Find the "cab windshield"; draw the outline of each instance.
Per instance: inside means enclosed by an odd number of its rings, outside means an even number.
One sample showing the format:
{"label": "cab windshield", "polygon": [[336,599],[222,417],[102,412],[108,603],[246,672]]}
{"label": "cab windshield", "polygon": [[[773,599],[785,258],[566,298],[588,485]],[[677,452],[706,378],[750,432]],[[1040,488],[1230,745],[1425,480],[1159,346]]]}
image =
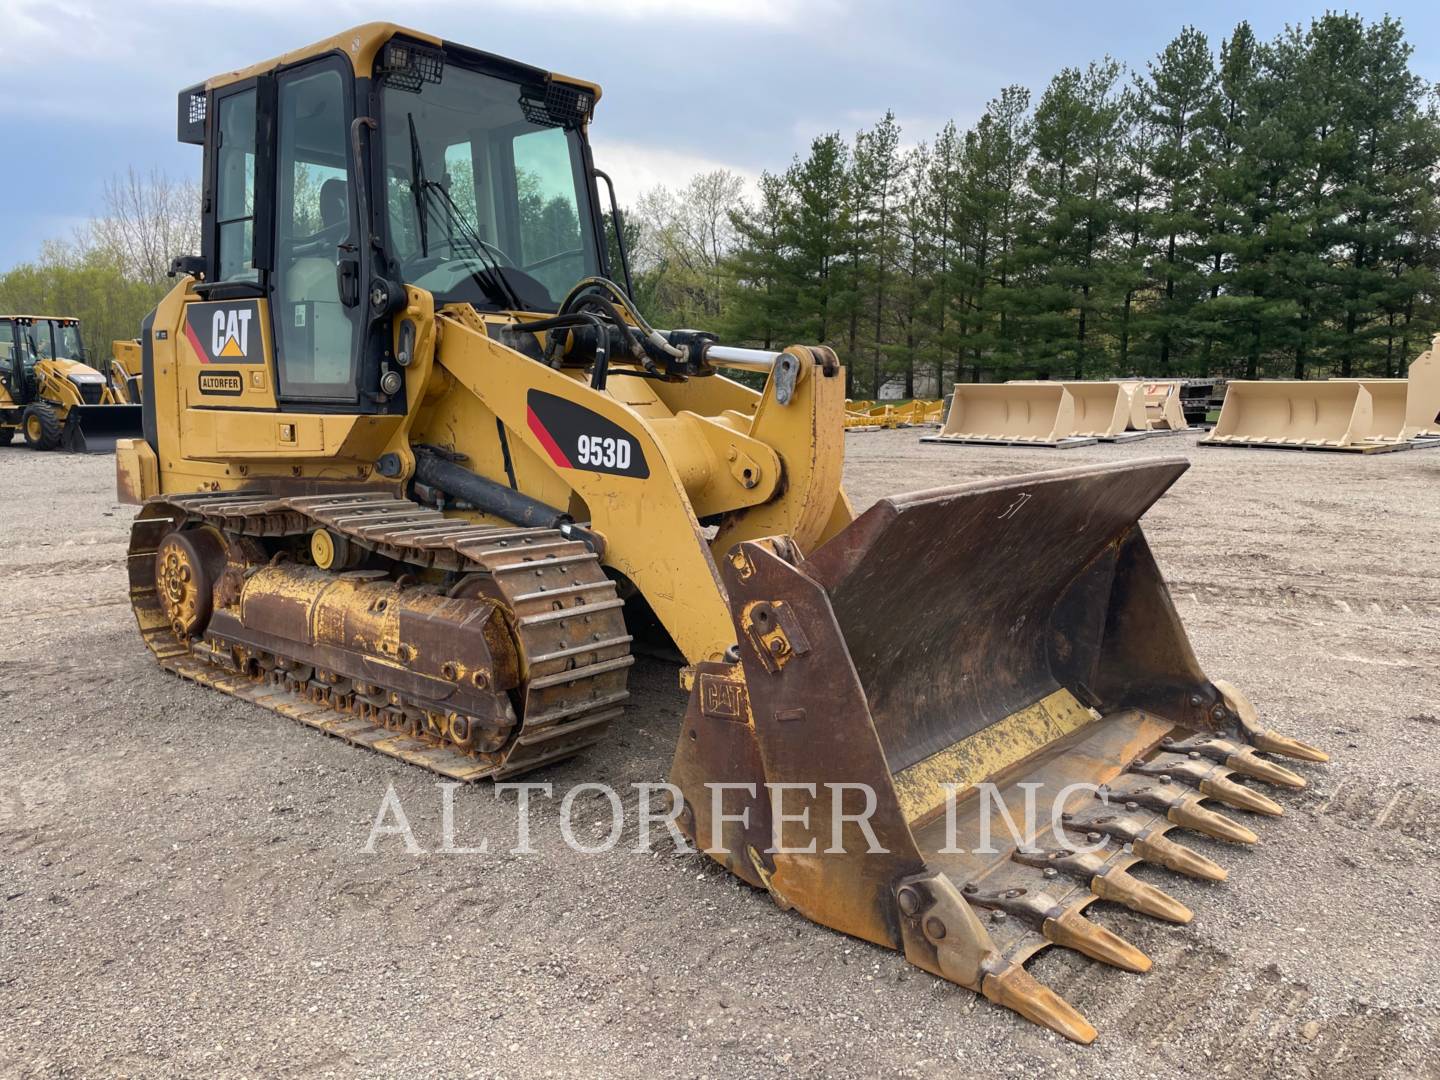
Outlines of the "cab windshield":
{"label": "cab windshield", "polygon": [[578,280],[600,272],[580,135],[575,130],[527,121],[516,83],[447,63],[438,82],[422,82],[417,90],[388,84],[383,91],[385,190],[390,255],[399,263],[405,281],[434,293],[438,302],[463,301],[485,308],[553,310]]}
{"label": "cab windshield", "polygon": [[80,361],[84,360],[83,347],[80,336],[78,324],[53,322],[53,327],[55,348],[57,357]]}

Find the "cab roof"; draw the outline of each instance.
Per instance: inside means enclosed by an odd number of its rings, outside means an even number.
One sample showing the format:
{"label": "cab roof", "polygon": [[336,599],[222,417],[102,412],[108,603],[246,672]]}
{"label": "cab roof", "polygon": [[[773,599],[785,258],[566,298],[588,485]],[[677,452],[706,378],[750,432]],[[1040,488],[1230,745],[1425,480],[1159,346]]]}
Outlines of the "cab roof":
{"label": "cab roof", "polygon": [[[448,46],[478,52],[471,47],[449,42],[430,34],[388,22],[370,22],[353,27],[316,42],[244,68],[213,76],[202,85],[208,91],[261,75],[306,59],[340,51],[348,56],[357,77],[371,77],[381,48],[393,37],[402,35],[436,47]],[[590,81],[539,69],[538,74],[548,75],[552,79],[589,90],[597,101],[600,95],[600,86]],[[506,60],[514,65],[521,62]]]}

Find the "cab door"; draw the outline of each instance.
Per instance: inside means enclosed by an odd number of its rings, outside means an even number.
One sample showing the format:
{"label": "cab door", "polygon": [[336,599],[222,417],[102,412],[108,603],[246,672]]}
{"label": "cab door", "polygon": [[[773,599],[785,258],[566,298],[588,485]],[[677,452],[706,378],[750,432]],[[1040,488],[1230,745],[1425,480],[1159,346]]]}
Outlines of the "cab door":
{"label": "cab door", "polygon": [[20,352],[16,340],[14,319],[4,317],[0,322],[0,382],[13,405],[19,406],[22,402],[23,371]]}
{"label": "cab door", "polygon": [[368,440],[354,437],[359,420],[388,410],[367,388],[360,361],[366,324],[355,267],[361,263],[349,136],[353,76],[344,58],[326,56],[217,93],[213,119],[214,285],[205,284],[205,301],[187,304],[184,332],[189,341],[190,372],[181,371],[188,395],[181,424],[186,457],[247,460],[372,455],[392,425],[367,425]]}
{"label": "cab door", "polygon": [[342,272],[342,263],[354,267],[358,245],[349,146],[350,95],[353,84],[343,60],[328,58],[286,70],[277,78],[273,269],[269,292],[281,408],[289,410],[350,411],[363,407],[357,372],[362,313],[356,274]]}
{"label": "cab door", "polygon": [[275,410],[276,404],[266,285],[268,248],[265,226],[266,155],[261,144],[262,99],[273,93],[272,84],[253,79],[217,90],[210,113],[207,211],[208,280],[196,289],[204,299],[186,304],[179,336],[189,348],[178,350],[180,404],[188,432],[202,431],[198,437],[186,437],[190,452],[210,440],[203,430],[219,423],[215,410]]}

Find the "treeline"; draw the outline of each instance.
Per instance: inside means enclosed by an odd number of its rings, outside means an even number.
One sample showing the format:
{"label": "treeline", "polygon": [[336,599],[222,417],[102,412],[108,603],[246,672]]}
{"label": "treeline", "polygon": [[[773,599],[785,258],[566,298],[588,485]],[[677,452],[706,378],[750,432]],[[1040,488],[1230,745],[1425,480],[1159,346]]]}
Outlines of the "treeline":
{"label": "treeline", "polygon": [[102,213],[80,228],[71,239],[46,241],[37,257],[0,275],[0,315],[33,314],[80,318],[83,338],[92,363],[103,369],[111,352],[111,340],[136,338],[142,321],[174,283],[166,277],[171,257],[199,251],[199,197],[197,184],[173,181],[160,172],[141,175],[132,170],[111,179],[104,188]]}
{"label": "treeline", "polygon": [[680,193],[650,192],[632,212],[639,292],[665,324],[717,327],[729,337],[767,346],[805,340],[833,345],[847,362],[853,395],[870,395],[888,379],[902,380],[907,398],[921,375],[943,388],[956,379],[1212,374],[1246,378],[1400,374],[1436,327],[1440,237],[1440,126],[1433,89],[1409,70],[1410,47],[1397,20],[1329,14],[1263,43],[1243,22],[1215,50],[1200,31],[1186,27],[1144,70],[1133,74],[1109,58],[1057,74],[1036,101],[1023,86],[1005,87],[969,131],[950,123],[930,141],[906,149],[893,114],[847,141],[838,132],[822,135],[782,173],[763,174],[756,199],[743,200],[739,179],[722,172],[696,178]]}

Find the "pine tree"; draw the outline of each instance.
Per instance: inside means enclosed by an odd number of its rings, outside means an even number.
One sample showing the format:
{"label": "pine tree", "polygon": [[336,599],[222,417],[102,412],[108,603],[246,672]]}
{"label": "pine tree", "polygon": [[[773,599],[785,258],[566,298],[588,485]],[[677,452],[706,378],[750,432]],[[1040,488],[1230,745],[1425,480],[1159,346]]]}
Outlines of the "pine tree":
{"label": "pine tree", "polygon": [[1159,374],[1172,374],[1195,335],[1194,309],[1204,288],[1203,271],[1205,216],[1199,210],[1200,178],[1208,160],[1216,106],[1214,61],[1203,33],[1187,26],[1148,67],[1148,78],[1139,80],[1137,88],[1146,119],[1155,129],[1159,139],[1150,164],[1156,202],[1146,227],[1157,248],[1154,277],[1159,293],[1145,320]]}
{"label": "pine tree", "polygon": [[933,332],[921,350],[933,368],[937,393],[943,396],[946,388],[945,371],[947,359],[955,357],[955,378],[960,379],[965,325],[960,313],[965,299],[964,285],[967,251],[966,240],[970,224],[964,215],[964,143],[953,121],[946,124],[935,140],[930,155],[924,209],[932,259],[931,267],[932,281],[928,301],[927,320]]}
{"label": "pine tree", "polygon": [[795,161],[785,175],[791,193],[785,230],[792,251],[790,276],[794,286],[793,298],[797,308],[794,323],[798,339],[833,345],[839,339],[843,276],[840,270],[850,231],[847,190],[850,164],[848,148],[838,132],[820,136],[812,142],[807,158]]}
{"label": "pine tree", "polygon": [[1120,298],[1115,330],[1116,352],[1115,365],[1121,375],[1145,374],[1132,357],[1132,341],[1137,299],[1149,283],[1147,268],[1153,255],[1153,248],[1146,227],[1153,183],[1150,168],[1157,141],[1156,130],[1140,107],[1139,95],[1132,89],[1123,94],[1121,110],[1127,124],[1119,149],[1115,190],[1116,206],[1116,239],[1109,268],[1112,286]]}
{"label": "pine tree", "polygon": [[922,144],[903,155],[899,180],[892,310],[895,345],[901,360],[904,381],[903,398],[915,398],[915,373],[917,362],[932,333],[928,318],[930,293],[934,286],[933,256],[927,211],[930,199],[931,155],[928,146]]}
{"label": "pine tree", "polygon": [[1353,90],[1345,99],[1342,132],[1346,152],[1343,165],[1337,168],[1336,221],[1330,233],[1343,256],[1336,282],[1344,314],[1337,347],[1340,376],[1377,369],[1389,328],[1384,316],[1404,303],[1404,290],[1398,290],[1386,255],[1407,239],[1395,230],[1404,222],[1404,207],[1414,204],[1424,188],[1432,185],[1436,161],[1434,139],[1423,124],[1415,123],[1425,90],[1423,82],[1407,68],[1412,49],[1404,40],[1401,25],[1388,17],[1366,28],[1359,17],[1327,16],[1316,26],[1328,28],[1343,19],[1345,32],[1359,35]]}
{"label": "pine tree", "polygon": [[729,277],[733,282],[733,294],[726,306],[724,330],[727,337],[758,342],[767,350],[795,335],[793,325],[796,306],[790,228],[794,215],[792,189],[783,177],[763,172],[759,184],[759,200],[753,207],[747,206],[729,212],[737,243],[728,260]]}
{"label": "pine tree", "polygon": [[993,370],[1014,369],[1020,356],[1012,332],[1014,300],[1009,294],[1019,265],[1016,249],[1017,238],[1029,217],[1031,199],[1024,185],[1030,154],[1029,91],[1012,85],[991,101],[975,129],[966,138],[965,215],[973,221],[975,250],[973,263],[968,342],[974,364],[974,377],[979,380],[983,365]]}
{"label": "pine tree", "polygon": [[1256,93],[1261,61],[1260,46],[1249,24],[1242,21],[1221,45],[1209,158],[1202,172],[1200,205],[1208,216],[1204,250],[1208,261],[1208,295],[1197,320],[1205,340],[1204,369],[1233,371],[1238,360],[1253,350],[1256,328],[1265,300],[1261,294],[1246,295],[1239,282],[1247,261],[1264,255],[1249,242],[1258,224],[1253,213],[1258,197],[1258,177],[1245,151],[1252,127],[1257,122]]}
{"label": "pine tree", "polygon": [[902,168],[899,146],[900,130],[893,113],[889,111],[871,131],[861,132],[857,139],[853,172],[860,213],[865,223],[867,264],[861,270],[861,279],[866,289],[870,338],[867,344],[871,363],[871,393],[878,398],[883,379],[886,341],[885,331],[887,292],[894,269],[897,241],[896,218]]}
{"label": "pine tree", "polygon": [[1121,66],[1109,59],[1083,70],[1066,68],[1052,81],[1037,106],[1033,126],[1034,162],[1029,173],[1029,187],[1036,201],[1036,216],[1025,254],[1031,266],[1024,305],[1031,321],[1027,351],[1032,361],[1055,365],[1075,379],[1084,378],[1104,363],[1096,329],[1110,277],[1106,265],[1111,236],[1121,213],[1115,194],[1121,171],[1120,145],[1123,132],[1124,102],[1115,94]]}

